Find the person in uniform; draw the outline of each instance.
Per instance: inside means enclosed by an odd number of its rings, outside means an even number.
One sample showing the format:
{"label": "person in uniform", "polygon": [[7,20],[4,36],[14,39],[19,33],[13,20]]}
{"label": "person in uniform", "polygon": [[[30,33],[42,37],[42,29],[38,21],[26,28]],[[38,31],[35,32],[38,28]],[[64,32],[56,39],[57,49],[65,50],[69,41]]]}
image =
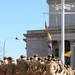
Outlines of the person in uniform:
{"label": "person in uniform", "polygon": [[15,75],[18,75],[18,66],[20,63],[20,58],[16,59],[16,71]]}
{"label": "person in uniform", "polygon": [[17,63],[18,67],[17,65],[18,69],[18,75],[28,75],[29,65],[25,59],[25,56],[23,55],[20,56],[20,61],[18,65]]}
{"label": "person in uniform", "polygon": [[8,62],[7,61],[7,57],[4,57],[3,60],[1,67],[3,68],[1,68],[2,70],[2,75],[3,75],[7,74],[5,73],[6,69],[6,66]]}
{"label": "person in uniform", "polygon": [[3,63],[6,64],[8,63],[7,58],[8,57],[4,57],[3,59]]}
{"label": "person in uniform", "polygon": [[51,54],[47,56],[47,60],[50,62],[52,59],[52,55]]}
{"label": "person in uniform", "polygon": [[46,75],[55,75],[56,66],[54,61],[52,60],[52,56],[48,55],[48,61],[45,63]]}
{"label": "person in uniform", "polygon": [[0,75],[4,75],[4,70],[3,72],[4,66],[3,62],[4,61],[0,60],[1,63],[0,68]]}
{"label": "person in uniform", "polygon": [[31,66],[32,72],[31,70],[31,75],[37,75],[37,73],[39,65],[38,59],[39,55],[38,54],[34,54],[33,59],[33,63],[32,61]]}
{"label": "person in uniform", "polygon": [[62,74],[64,73],[63,69],[64,71],[64,64],[62,64],[62,62],[60,58],[57,58],[58,67],[58,71],[61,75]]}
{"label": "person in uniform", "polygon": [[37,62],[34,63],[35,69],[35,75],[41,75],[42,70],[41,63],[41,57],[38,57],[38,58]]}
{"label": "person in uniform", "polygon": [[13,60],[13,58],[12,57],[8,57],[7,59],[8,63],[6,66],[6,73],[5,71],[6,74],[4,75],[14,75],[15,73],[16,66],[13,62],[12,64]]}
{"label": "person in uniform", "polygon": [[32,69],[33,61],[34,57],[32,57],[34,56],[30,57],[29,67],[30,66],[29,70],[28,75],[34,75],[34,73]]}
{"label": "person in uniform", "polygon": [[74,67],[72,68],[73,70],[74,75],[75,75],[75,68]]}
{"label": "person in uniform", "polygon": [[45,70],[45,66],[44,59],[41,57],[39,57],[38,60],[39,64],[37,65],[39,65],[38,70],[38,74],[36,75],[44,75]]}

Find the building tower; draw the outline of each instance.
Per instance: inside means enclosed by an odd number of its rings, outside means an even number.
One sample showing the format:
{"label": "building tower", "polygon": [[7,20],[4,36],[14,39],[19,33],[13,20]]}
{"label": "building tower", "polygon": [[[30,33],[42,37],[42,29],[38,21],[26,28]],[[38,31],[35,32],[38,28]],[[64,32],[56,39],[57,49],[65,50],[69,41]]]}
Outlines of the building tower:
{"label": "building tower", "polygon": [[[65,28],[66,26],[65,31],[65,52],[69,51],[70,50],[72,50],[72,54],[70,58],[69,59],[68,64],[73,64],[73,66],[75,66],[74,63],[75,61],[73,61],[74,59],[75,53],[73,52],[74,48],[72,49],[71,49],[71,45],[73,48],[74,44],[74,39],[70,32],[72,29],[72,32],[74,27],[75,29],[75,20],[74,22],[75,16],[75,1],[73,0],[65,0],[65,12],[68,14],[65,14]],[[60,35],[61,33],[60,34],[58,33],[59,31],[62,32],[60,31],[62,26],[61,25],[61,14],[58,13],[61,12],[62,8],[61,10],[61,0],[47,0],[47,2],[49,5],[49,25],[50,29],[52,26],[54,29],[54,25],[56,29],[57,26],[57,34],[61,37]],[[60,50],[59,48],[59,56],[61,59],[62,52],[61,54],[62,50],[61,52],[62,49]],[[64,58],[66,59],[65,62],[67,61],[67,57]],[[52,13],[56,13],[57,14],[52,14]],[[73,31],[72,34],[74,34]],[[63,47],[59,46],[61,48]],[[58,42],[59,40],[56,41]],[[61,44],[60,42],[60,46]],[[74,62],[71,62],[72,61]],[[61,40],[60,41],[61,42]]]}

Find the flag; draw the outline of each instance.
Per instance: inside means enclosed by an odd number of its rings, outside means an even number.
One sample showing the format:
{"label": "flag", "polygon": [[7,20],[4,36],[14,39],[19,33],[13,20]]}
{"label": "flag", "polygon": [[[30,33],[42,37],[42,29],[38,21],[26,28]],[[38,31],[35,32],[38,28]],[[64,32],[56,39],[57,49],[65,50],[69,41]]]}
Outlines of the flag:
{"label": "flag", "polygon": [[45,22],[45,27],[46,31],[48,31],[48,27],[46,21]]}
{"label": "flag", "polygon": [[48,35],[48,37],[51,42],[52,40],[52,38],[49,32],[47,33]]}
{"label": "flag", "polygon": [[70,57],[72,52],[71,50],[69,51],[64,54],[66,57]]}
{"label": "flag", "polygon": [[51,51],[52,49],[52,43],[49,43],[48,45],[48,49],[49,47]]}

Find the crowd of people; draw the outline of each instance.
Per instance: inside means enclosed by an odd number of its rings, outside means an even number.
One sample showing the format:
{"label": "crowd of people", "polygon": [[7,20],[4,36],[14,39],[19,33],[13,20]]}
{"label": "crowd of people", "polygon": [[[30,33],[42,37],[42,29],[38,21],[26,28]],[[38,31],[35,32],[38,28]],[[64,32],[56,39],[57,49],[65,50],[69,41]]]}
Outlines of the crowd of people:
{"label": "crowd of people", "polygon": [[47,57],[41,57],[37,54],[36,54],[32,56],[28,58],[27,58],[23,55],[21,55],[17,60],[16,58],[16,63],[14,63],[14,61],[12,57],[4,57],[4,59],[2,62],[0,59],[0,75],[75,75],[75,68],[69,65],[62,64],[61,59],[60,58],[56,58],[52,57],[52,55],[51,54],[46,56]]}

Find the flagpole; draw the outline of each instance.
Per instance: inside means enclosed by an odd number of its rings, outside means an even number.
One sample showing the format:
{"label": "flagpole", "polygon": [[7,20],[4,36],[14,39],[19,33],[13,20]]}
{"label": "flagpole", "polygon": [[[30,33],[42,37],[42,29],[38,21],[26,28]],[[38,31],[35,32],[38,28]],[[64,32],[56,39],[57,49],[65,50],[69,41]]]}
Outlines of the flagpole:
{"label": "flagpole", "polygon": [[65,63],[65,59],[64,55],[65,51],[65,14],[64,16],[65,10],[64,8],[65,0],[61,0],[61,36],[62,34],[61,39],[61,58],[63,65]]}

